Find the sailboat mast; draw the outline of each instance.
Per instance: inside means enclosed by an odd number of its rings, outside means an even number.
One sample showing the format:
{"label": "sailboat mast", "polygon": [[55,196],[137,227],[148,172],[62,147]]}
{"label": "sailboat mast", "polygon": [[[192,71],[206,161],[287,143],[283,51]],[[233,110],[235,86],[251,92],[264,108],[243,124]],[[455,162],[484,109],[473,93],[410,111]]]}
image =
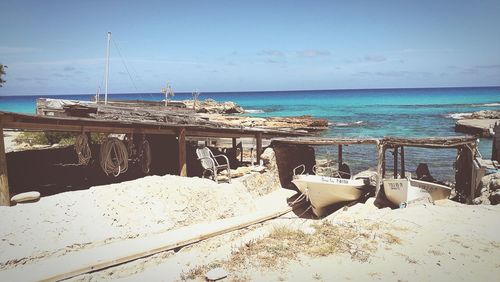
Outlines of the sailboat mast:
{"label": "sailboat mast", "polygon": [[108,86],[109,68],[109,52],[110,46],[111,32],[108,32],[107,35],[107,41],[106,60],[106,66],[105,85],[105,104],[107,104]]}

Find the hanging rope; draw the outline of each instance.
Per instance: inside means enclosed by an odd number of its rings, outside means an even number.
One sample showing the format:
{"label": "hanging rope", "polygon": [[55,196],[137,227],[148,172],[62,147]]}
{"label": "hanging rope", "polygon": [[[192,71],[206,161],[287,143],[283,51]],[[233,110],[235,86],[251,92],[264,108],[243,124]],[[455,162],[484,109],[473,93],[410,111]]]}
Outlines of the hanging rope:
{"label": "hanging rope", "polygon": [[89,162],[91,158],[91,151],[88,138],[86,134],[79,134],[75,139],[75,143],[74,147],[78,157],[78,163],[81,165],[88,165]]}
{"label": "hanging rope", "polygon": [[116,177],[122,173],[126,172],[128,168],[128,155],[127,148],[124,143],[120,139],[114,138],[109,138],[101,145],[100,152],[100,163],[101,167],[106,174],[107,175],[112,175]]}
{"label": "hanging rope", "polygon": [[150,170],[151,158],[151,151],[149,143],[146,139],[145,139],[141,145],[139,153],[139,164],[141,168],[141,170],[144,174],[148,174]]}

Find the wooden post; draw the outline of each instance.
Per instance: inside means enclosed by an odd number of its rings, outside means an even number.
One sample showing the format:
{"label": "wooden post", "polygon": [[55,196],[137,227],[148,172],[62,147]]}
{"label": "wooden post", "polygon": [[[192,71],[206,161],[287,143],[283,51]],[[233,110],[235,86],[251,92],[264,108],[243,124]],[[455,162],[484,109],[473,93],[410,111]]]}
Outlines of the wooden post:
{"label": "wooden post", "polygon": [[380,190],[382,182],[383,176],[383,170],[384,164],[383,166],[384,160],[384,152],[385,152],[384,148],[382,144],[378,143],[377,146],[377,170],[376,189],[375,196],[377,196]]}
{"label": "wooden post", "polygon": [[339,144],[338,147],[338,168],[339,170],[343,162],[343,157],[342,152],[343,154],[343,149],[341,144]]}
{"label": "wooden post", "polygon": [[470,150],[471,159],[470,157],[471,167],[470,188],[468,203],[473,205],[473,201],[475,197],[475,194],[476,188],[481,180],[481,178],[478,179],[479,173],[480,175],[481,166],[477,165],[475,157],[476,147],[477,146],[473,145],[471,147],[466,148]]}
{"label": "wooden post", "polygon": [[259,132],[255,135],[256,139],[256,158],[257,164],[260,165],[260,161],[261,157],[260,156],[262,153],[262,134],[263,133]]}
{"label": "wooden post", "polygon": [[405,178],[405,164],[404,153],[404,149],[403,145],[400,149],[401,166],[401,178]]}
{"label": "wooden post", "polygon": [[398,171],[398,147],[396,146],[393,151],[394,161],[393,172],[394,170],[394,179],[398,178],[397,177]]}
{"label": "wooden post", "polygon": [[382,145],[382,178],[384,178],[386,173],[386,162],[385,158],[386,150],[385,146]]}
{"label": "wooden post", "polygon": [[492,146],[492,154],[491,158],[492,160],[500,162],[500,124],[496,123],[495,122],[494,128],[494,132]]}
{"label": "wooden post", "polygon": [[237,141],[235,137],[233,137],[232,140],[232,148],[235,149],[236,149],[236,143]]}
{"label": "wooden post", "polygon": [[7,164],[6,160],[5,151],[4,141],[3,128],[0,119],[0,206],[10,206],[10,194],[8,180]]}
{"label": "wooden post", "polygon": [[179,175],[182,176],[187,176],[186,155],[186,142],[185,138],[186,134],[186,129],[181,127],[178,133],[178,142],[179,162]]}

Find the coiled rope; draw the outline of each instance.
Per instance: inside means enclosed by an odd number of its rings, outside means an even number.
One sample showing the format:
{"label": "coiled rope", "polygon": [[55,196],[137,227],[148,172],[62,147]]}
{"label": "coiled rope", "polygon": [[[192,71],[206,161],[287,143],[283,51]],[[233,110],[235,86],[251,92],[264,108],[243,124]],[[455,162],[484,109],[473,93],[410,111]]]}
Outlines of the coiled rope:
{"label": "coiled rope", "polygon": [[120,140],[116,138],[112,137],[107,139],[101,146],[100,151],[100,164],[103,171],[108,175],[112,175],[116,177],[122,173],[126,172],[128,168],[128,155],[127,148],[124,143]]}
{"label": "coiled rope", "polygon": [[89,162],[91,158],[91,151],[88,138],[86,134],[79,134],[75,139],[75,143],[74,147],[78,157],[78,163],[81,165],[87,165]]}

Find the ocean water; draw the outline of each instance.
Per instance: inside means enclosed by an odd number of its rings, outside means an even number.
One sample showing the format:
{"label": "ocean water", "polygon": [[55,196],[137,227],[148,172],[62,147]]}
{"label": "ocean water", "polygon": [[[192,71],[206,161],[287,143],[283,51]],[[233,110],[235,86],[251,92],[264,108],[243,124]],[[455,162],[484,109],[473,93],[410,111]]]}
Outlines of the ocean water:
{"label": "ocean water", "polygon": [[[253,116],[289,116],[308,115],[328,119],[331,124],[329,130],[321,134],[325,136],[373,137],[394,136],[419,137],[453,136],[462,134],[454,132],[454,122],[453,115],[483,110],[500,110],[500,87],[486,87],[482,88],[455,88],[409,89],[347,90],[297,91],[201,93],[199,99],[210,98],[219,101],[233,101],[244,107]],[[407,170],[414,171],[418,163],[426,162],[434,176],[442,180],[452,180],[454,176],[453,163],[456,156],[456,150],[452,149],[435,150],[406,148],[405,153]],[[344,160],[351,166],[351,170],[356,171],[376,165],[375,158],[376,152],[374,146],[347,146],[344,150]],[[8,111],[33,114],[35,110],[35,101],[39,96],[0,96],[0,111]],[[165,97],[159,93],[142,93],[140,94],[111,94],[110,99],[146,100],[159,101]],[[491,139],[480,139],[479,148],[484,157],[491,157]],[[319,156],[336,159],[336,148],[318,147],[316,151]],[[90,100],[93,95],[59,95],[50,97],[67,99]],[[191,98],[191,93],[176,93],[174,99],[179,100]],[[388,152],[387,159],[393,159]],[[387,167],[389,172],[391,166],[389,162]]]}

